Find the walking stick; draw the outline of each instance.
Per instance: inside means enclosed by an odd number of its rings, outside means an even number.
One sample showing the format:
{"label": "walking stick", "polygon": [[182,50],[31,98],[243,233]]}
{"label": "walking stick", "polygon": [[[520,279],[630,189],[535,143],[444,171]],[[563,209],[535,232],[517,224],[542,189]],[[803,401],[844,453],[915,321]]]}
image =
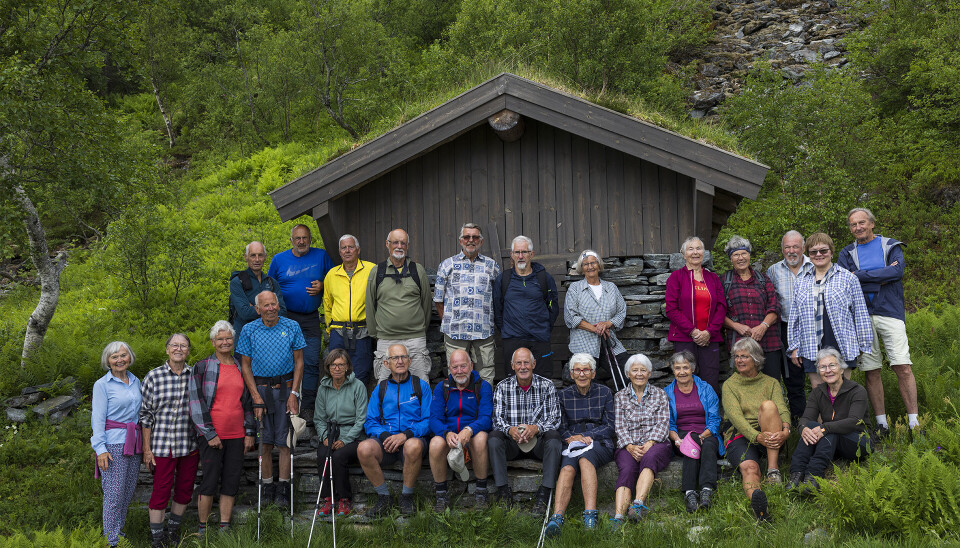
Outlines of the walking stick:
{"label": "walking stick", "polygon": [[318,492],[309,535],[308,540],[307,548],[311,545],[313,533],[319,508],[322,490],[323,482],[326,475],[328,465],[332,467],[332,458],[329,451],[324,461],[322,473],[321,473]]}
{"label": "walking stick", "polygon": [[547,507],[542,526],[538,542],[536,548],[543,548],[545,541],[545,535],[546,527],[548,523],[552,506],[553,489],[551,489],[548,501]]}
{"label": "walking stick", "polygon": [[613,344],[609,336],[605,336],[600,338],[602,339],[601,344],[604,348],[606,354],[608,367],[609,367],[616,391],[618,391],[626,387],[626,380],[622,376],[622,371],[616,358],[616,355],[613,350]]}
{"label": "walking stick", "polygon": [[[257,496],[257,540],[260,541],[261,517],[261,504],[263,483],[262,478],[262,462],[263,458],[262,435],[262,418],[257,417],[258,459]],[[255,408],[265,409],[265,405],[254,405]]]}
{"label": "walking stick", "polygon": [[[324,466],[320,478],[318,492],[308,540],[307,548],[311,545],[316,519],[318,513],[324,479],[329,465],[330,477],[330,492],[331,500],[334,504],[336,500],[334,493],[333,484],[333,465],[332,461],[333,443],[339,439],[339,425],[334,421],[327,422],[327,435],[326,437],[328,450],[327,455],[324,461]],[[336,538],[335,525],[336,509],[333,508],[331,514],[332,518],[333,540],[334,548],[336,547]]]}

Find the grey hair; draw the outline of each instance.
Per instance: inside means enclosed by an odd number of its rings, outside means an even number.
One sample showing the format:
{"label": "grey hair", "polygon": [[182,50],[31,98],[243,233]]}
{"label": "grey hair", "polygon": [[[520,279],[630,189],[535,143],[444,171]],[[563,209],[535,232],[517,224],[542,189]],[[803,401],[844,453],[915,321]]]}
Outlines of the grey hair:
{"label": "grey hair", "polygon": [[849,219],[854,213],[861,212],[866,214],[870,222],[876,224],[877,220],[871,210],[861,207],[856,208],[852,209],[848,212],[847,219]]}
{"label": "grey hair", "polygon": [[702,239],[697,236],[691,236],[685,239],[680,248],[680,254],[684,254],[688,243],[695,240],[700,242],[705,249],[705,245]]}
{"label": "grey hair", "polygon": [[250,247],[254,244],[259,244],[264,248],[264,252],[266,255],[266,250],[265,246],[262,242],[256,241],[252,241],[245,246],[245,256],[249,256],[250,252]]}
{"label": "grey hair", "polygon": [[578,364],[586,364],[590,366],[592,371],[596,372],[596,361],[593,356],[587,353],[574,353],[571,357],[568,363],[568,369],[572,377],[573,371],[573,367]]}
{"label": "grey hair", "polygon": [[169,336],[165,343],[165,347],[169,345],[173,339],[175,337],[179,336],[184,338],[187,342],[188,349],[190,349],[192,345],[190,338],[186,334],[182,333],[174,333]]}
{"label": "grey hair", "polygon": [[233,327],[228,321],[224,320],[218,320],[212,327],[210,331],[210,339],[212,342],[221,331],[226,331],[235,337],[236,335],[235,329]]}
{"label": "grey hair", "polygon": [[259,306],[259,304],[260,296],[265,293],[270,293],[276,296],[276,293],[273,292],[268,290],[263,290],[255,296],[255,306]]}
{"label": "grey hair", "polygon": [[512,240],[511,245],[511,251],[513,251],[513,247],[520,242],[526,243],[530,251],[534,251],[534,245],[532,239],[526,236],[522,235],[518,235]]}
{"label": "grey hair", "polygon": [[515,359],[516,354],[521,350],[526,350],[530,353],[531,357],[531,359],[535,365],[536,359],[532,351],[528,348],[524,347],[520,347],[515,350],[511,356],[510,364],[511,363],[512,364]]}
{"label": "grey hair", "polygon": [[847,365],[841,353],[836,349],[832,347],[826,347],[818,351],[816,358],[817,366],[824,359],[830,357],[835,357],[842,368],[846,368]]}
{"label": "grey hair", "polygon": [[108,372],[110,369],[108,358],[113,354],[118,352],[124,348],[127,350],[130,355],[130,366],[135,362],[136,358],[135,354],[127,342],[120,341],[113,341],[106,345],[101,355],[101,367]]}
{"label": "grey hair", "polygon": [[601,273],[604,271],[604,265],[602,260],[597,252],[590,249],[588,249],[581,252],[574,266],[576,270],[577,274],[583,275],[582,263],[586,258],[591,256],[596,258],[598,262],[598,268]]}
{"label": "grey hair", "polygon": [[645,368],[649,373],[653,373],[653,366],[651,361],[645,354],[640,353],[630,356],[623,367],[623,372],[628,378],[633,365],[639,364]]}
{"label": "grey hair", "polygon": [[735,352],[743,350],[747,351],[755,363],[759,371],[760,371],[765,361],[764,353],[759,344],[753,339],[748,337],[737,340],[732,347],[731,352]]}
{"label": "grey hair", "polygon": [[729,256],[733,250],[736,250],[740,248],[746,248],[747,253],[752,253],[753,249],[749,240],[737,235],[733,235],[724,247],[724,252]]}
{"label": "grey hair", "polygon": [[805,240],[804,236],[799,231],[795,230],[789,230],[782,236],[781,241],[781,246],[787,238],[797,237],[801,239],[802,241]]}
{"label": "grey hair", "polygon": [[351,234],[345,234],[339,238],[338,243],[338,247],[342,244],[345,239],[350,238],[354,240],[356,248],[360,250],[360,246],[359,241],[357,237]]}
{"label": "grey hair", "polygon": [[310,229],[307,225],[300,223],[302,224],[296,224],[296,225],[292,227],[290,235],[291,235],[291,239],[293,236],[293,232],[297,229],[302,227],[302,228],[306,229],[311,236],[312,238],[312,233]]}
{"label": "grey hair", "polygon": [[463,224],[460,231],[460,237],[463,238],[463,231],[466,229],[474,229],[478,231],[482,240],[483,236],[482,228],[478,225],[472,222],[468,222]]}
{"label": "grey hair", "polygon": [[673,354],[669,359],[670,366],[672,371],[674,365],[681,362],[685,362],[689,364],[696,373],[697,369],[697,366],[694,354],[688,350],[683,350]]}

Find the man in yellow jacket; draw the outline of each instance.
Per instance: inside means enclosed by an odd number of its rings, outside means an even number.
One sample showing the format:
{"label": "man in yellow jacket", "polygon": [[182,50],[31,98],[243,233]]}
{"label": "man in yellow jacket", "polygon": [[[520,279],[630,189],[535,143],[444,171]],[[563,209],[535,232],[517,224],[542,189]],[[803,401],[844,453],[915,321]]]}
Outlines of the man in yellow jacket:
{"label": "man in yellow jacket", "polygon": [[346,350],[350,356],[356,378],[366,385],[372,374],[372,340],[367,330],[365,300],[368,278],[375,265],[370,262],[360,260],[360,248],[358,239],[354,235],[346,234],[339,239],[339,252],[343,263],[331,269],[324,278],[324,288],[323,307],[329,339],[328,349],[342,348]]}

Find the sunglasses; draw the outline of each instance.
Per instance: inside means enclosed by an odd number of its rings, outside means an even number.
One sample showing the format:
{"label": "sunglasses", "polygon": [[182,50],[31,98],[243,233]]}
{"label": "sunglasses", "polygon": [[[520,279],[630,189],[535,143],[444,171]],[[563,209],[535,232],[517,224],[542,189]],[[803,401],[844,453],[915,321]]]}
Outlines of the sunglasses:
{"label": "sunglasses", "polygon": [[825,248],[823,249],[813,249],[809,250],[809,256],[828,255],[832,253],[832,252],[829,248]]}

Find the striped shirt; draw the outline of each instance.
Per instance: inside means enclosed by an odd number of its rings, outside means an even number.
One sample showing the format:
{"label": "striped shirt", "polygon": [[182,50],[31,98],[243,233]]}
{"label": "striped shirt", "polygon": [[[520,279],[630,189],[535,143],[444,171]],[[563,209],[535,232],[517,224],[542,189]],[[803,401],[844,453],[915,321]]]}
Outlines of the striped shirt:
{"label": "striped shirt", "polygon": [[669,429],[670,411],[669,400],[664,390],[647,383],[641,397],[637,397],[631,384],[617,393],[614,398],[616,414],[615,425],[617,437],[617,448],[623,448],[629,444],[642,445],[648,441],[661,442],[666,440]]}
{"label": "striped shirt", "polygon": [[179,375],[174,373],[166,361],[163,365],[152,370],[145,376],[141,386],[142,403],[139,415],[142,428],[151,428],[150,441],[150,449],[157,457],[181,457],[192,453],[196,448],[196,436],[193,434],[189,417],[188,392],[188,382],[191,375],[191,368],[186,365]]}
{"label": "striped shirt", "polygon": [[590,386],[586,395],[581,394],[576,385],[569,386],[560,391],[561,423],[558,431],[563,439],[576,435],[591,437],[595,443],[614,449],[615,445],[615,418],[613,393],[607,386],[593,382]]}
{"label": "striped shirt", "polygon": [[592,324],[602,321],[610,321],[614,328],[608,331],[615,355],[627,351],[616,337],[614,331],[623,328],[626,312],[625,300],[615,284],[601,280],[602,293],[598,300],[585,279],[572,283],[567,292],[564,303],[564,315],[565,323],[570,330],[569,350],[573,353],[588,353],[596,358],[600,356],[600,339],[596,334],[577,328],[582,320]]}
{"label": "striped shirt", "polygon": [[812,263],[807,255],[803,255],[802,263],[799,273],[795,275],[787,265],[785,259],[769,267],[766,273],[767,277],[771,280],[776,290],[779,307],[779,311],[780,321],[787,323],[792,306],[795,282],[801,276],[814,268]]}
{"label": "striped shirt", "polygon": [[444,260],[438,267],[435,285],[434,302],[443,303],[443,315],[441,323],[441,331],[452,339],[459,340],[479,340],[491,337],[494,333],[493,282],[500,276],[501,270],[499,264],[491,258],[479,255],[472,261],[463,252]]}
{"label": "striped shirt", "polygon": [[533,373],[531,385],[526,391],[520,388],[515,375],[505,379],[497,385],[494,395],[494,404],[493,425],[494,429],[506,433],[511,427],[523,424],[536,425],[541,433],[558,428],[561,422],[559,399],[553,382]]}

